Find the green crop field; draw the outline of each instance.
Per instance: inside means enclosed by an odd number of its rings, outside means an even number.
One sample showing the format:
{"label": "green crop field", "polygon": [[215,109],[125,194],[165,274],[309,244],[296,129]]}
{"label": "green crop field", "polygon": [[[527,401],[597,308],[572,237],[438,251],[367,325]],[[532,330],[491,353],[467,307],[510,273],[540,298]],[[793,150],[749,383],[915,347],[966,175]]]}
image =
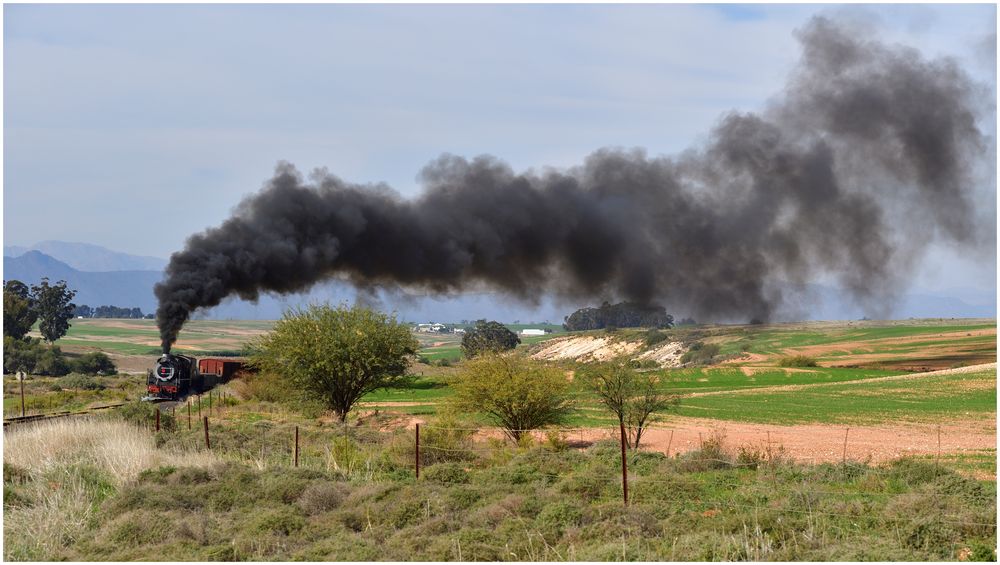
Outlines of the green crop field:
{"label": "green crop field", "polygon": [[904,420],[946,420],[953,417],[996,413],[996,370],[974,373],[918,377],[911,379],[848,384],[844,383],[819,384],[796,390],[724,394],[687,398],[681,405],[680,414],[700,417],[752,422],[785,424],[813,422],[830,423],[873,423]]}

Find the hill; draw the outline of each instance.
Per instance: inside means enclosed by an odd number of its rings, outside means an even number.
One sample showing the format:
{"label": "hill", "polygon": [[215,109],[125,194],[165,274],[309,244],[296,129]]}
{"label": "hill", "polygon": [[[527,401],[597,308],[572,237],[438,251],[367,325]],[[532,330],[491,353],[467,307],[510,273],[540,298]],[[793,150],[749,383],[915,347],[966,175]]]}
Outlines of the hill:
{"label": "hill", "polygon": [[29,251],[18,257],[4,257],[4,280],[16,279],[29,284],[36,284],[44,277],[48,277],[51,281],[66,280],[70,288],[78,291],[73,303],[95,306],[100,305],[113,305],[125,307],[138,307],[145,312],[155,311],[157,302],[153,294],[153,285],[163,277],[161,271],[138,270],[128,271],[89,272],[75,269],[69,265],[39,251]]}
{"label": "hill", "polygon": [[121,271],[160,271],[166,266],[167,260],[156,257],[135,255],[114,251],[101,246],[86,243],[55,241],[43,241],[29,247],[15,246],[4,246],[4,257],[18,257],[29,251],[39,251],[79,271],[94,272]]}

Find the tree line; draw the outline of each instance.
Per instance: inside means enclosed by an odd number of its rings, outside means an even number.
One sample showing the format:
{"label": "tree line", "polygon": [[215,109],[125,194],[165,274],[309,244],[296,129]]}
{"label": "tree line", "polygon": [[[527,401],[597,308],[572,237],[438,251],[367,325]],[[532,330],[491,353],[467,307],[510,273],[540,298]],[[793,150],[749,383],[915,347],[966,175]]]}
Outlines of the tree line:
{"label": "tree line", "polygon": [[154,314],[150,313],[144,315],[141,309],[137,307],[131,307],[133,308],[104,305],[93,308],[85,304],[74,307],[73,316],[87,318],[99,318],[150,319],[154,318]]}
{"label": "tree line", "polygon": [[665,309],[661,306],[624,302],[612,305],[606,301],[599,307],[595,308],[589,307],[578,310],[564,319],[564,328],[568,331],[640,327],[671,328],[674,321],[673,316],[666,313]]}

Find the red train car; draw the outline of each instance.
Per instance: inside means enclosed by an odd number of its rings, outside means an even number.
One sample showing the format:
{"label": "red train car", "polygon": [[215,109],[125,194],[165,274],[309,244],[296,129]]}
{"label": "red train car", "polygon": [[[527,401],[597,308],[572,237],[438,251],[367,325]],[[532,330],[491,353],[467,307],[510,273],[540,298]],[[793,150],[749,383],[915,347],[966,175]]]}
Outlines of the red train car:
{"label": "red train car", "polygon": [[215,375],[215,382],[225,382],[231,379],[237,373],[244,369],[244,362],[225,359],[213,358],[199,359],[198,366],[199,373],[204,376],[209,375]]}

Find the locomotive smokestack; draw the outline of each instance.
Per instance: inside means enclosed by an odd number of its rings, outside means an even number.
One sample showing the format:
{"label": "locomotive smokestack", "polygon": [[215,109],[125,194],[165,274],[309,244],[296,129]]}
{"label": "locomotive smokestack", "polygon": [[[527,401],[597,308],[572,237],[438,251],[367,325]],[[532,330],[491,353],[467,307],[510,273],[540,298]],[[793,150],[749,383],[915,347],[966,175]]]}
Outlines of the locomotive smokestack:
{"label": "locomotive smokestack", "polygon": [[242,201],[225,223],[189,238],[185,249],[172,255],[164,281],[156,286],[158,321],[165,353],[193,311],[218,305],[227,296],[256,299],[261,292],[289,293],[307,290],[317,282],[339,275],[364,288],[401,285],[444,293],[484,286],[533,302],[546,292],[572,299],[619,298],[637,302],[683,303],[700,319],[735,317],[767,319],[782,301],[776,282],[804,283],[821,274],[836,278],[860,304],[874,309],[889,303],[926,245],[940,239],[975,246],[986,240],[974,220],[972,194],[978,168],[989,167],[984,136],[977,124],[978,87],[951,59],[927,60],[911,49],[884,45],[824,18],[814,18],[798,33],[803,55],[784,89],[761,113],[724,114],[704,144],[675,157],[648,157],[640,150],[601,149],[571,170],[517,173],[496,158],[443,156],[422,170],[423,194],[406,201],[384,185],[355,185],[318,170],[307,183],[291,164],[282,163],[260,192]]}

